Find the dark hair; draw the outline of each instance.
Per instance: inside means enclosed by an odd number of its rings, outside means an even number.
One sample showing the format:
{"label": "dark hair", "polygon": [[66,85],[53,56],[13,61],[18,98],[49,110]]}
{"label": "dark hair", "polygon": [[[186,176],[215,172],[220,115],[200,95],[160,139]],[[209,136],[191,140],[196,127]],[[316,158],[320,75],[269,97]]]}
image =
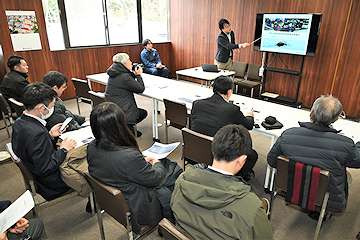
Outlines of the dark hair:
{"label": "dark hair", "polygon": [[248,130],[242,125],[231,124],[223,127],[216,133],[213,139],[212,146],[212,150],[215,160],[220,161],[232,162],[233,161],[242,155],[248,155],[252,148],[252,142],[251,137]]}
{"label": "dark hair", "polygon": [[19,66],[20,64],[20,60],[24,60],[25,59],[21,56],[17,55],[13,55],[9,57],[7,61],[7,66],[12,70],[14,70],[14,66]]}
{"label": "dark hair", "polygon": [[313,122],[321,126],[328,126],[336,121],[337,119],[340,115],[343,109],[342,105],[338,99],[330,95],[322,95],[322,96],[316,99],[313,104],[312,109],[312,113],[310,117]]}
{"label": "dark hair", "polygon": [[149,39],[145,39],[142,44],[143,44],[144,47],[146,47],[146,45],[150,42],[152,41]]}
{"label": "dark hair", "polygon": [[48,85],[43,83],[37,82],[36,82],[26,86],[23,92],[22,98],[22,102],[27,110],[31,110],[35,108],[35,106],[41,103],[45,104],[45,106],[47,106],[57,97],[57,93]]}
{"label": "dark hair", "polygon": [[63,74],[59,72],[55,71],[50,71],[44,75],[43,79],[43,83],[45,83],[51,87],[57,86],[59,89],[65,82],[66,84],[68,80],[66,76]]}
{"label": "dark hair", "polygon": [[116,150],[123,146],[128,147],[133,147],[139,149],[136,140],[134,136],[128,128],[125,119],[125,114],[119,106],[114,103],[110,102],[104,102],[95,107],[92,111],[90,115],[90,123],[93,134],[96,139],[95,143],[97,147],[102,149],[109,150]]}
{"label": "dark hair", "polygon": [[219,76],[214,80],[213,87],[213,91],[214,93],[227,94],[227,91],[234,88],[234,82],[230,77],[226,76]]}
{"label": "dark hair", "polygon": [[219,22],[219,28],[220,30],[224,29],[224,24],[226,24],[230,25],[229,21],[226,19],[221,19]]}

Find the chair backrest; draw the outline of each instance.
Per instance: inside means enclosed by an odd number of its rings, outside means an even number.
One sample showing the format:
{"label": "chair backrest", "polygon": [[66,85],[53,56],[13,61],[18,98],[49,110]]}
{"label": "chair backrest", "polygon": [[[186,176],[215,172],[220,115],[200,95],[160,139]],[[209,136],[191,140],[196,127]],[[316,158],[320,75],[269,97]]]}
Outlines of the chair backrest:
{"label": "chair backrest", "polygon": [[[283,156],[278,156],[277,161],[277,170],[275,186],[277,192],[281,195],[282,195],[287,192],[288,174],[288,169],[289,159]],[[317,205],[315,206],[321,207],[324,198],[327,191],[330,177],[330,172],[325,170],[321,170],[320,173],[318,187],[315,204]]]}
{"label": "chair backrest", "polygon": [[25,109],[25,108],[24,104],[18,101],[13,98],[9,98],[8,100],[10,105],[15,111],[17,115],[17,117],[20,117],[23,112]]}
{"label": "chair backrest", "polygon": [[92,188],[95,195],[95,199],[99,206],[103,209],[116,220],[122,224],[127,228],[129,224],[130,216],[130,209],[121,191],[117,188],[107,185],[91,176],[89,172],[86,170],[85,175]]}
{"label": "chair backrest", "polygon": [[26,188],[27,189],[31,191],[30,182],[31,180],[34,184],[35,188],[36,191],[37,187],[36,181],[33,175],[25,164],[14,152],[12,148],[12,144],[11,143],[7,143],[6,146],[6,148],[11,157],[12,161],[18,166],[23,176]]}
{"label": "chair backrest", "polygon": [[170,100],[166,99],[162,99],[164,100],[165,110],[165,114],[166,120],[170,120],[172,126],[174,126],[181,129],[181,128],[186,127],[187,123],[187,111],[186,104],[184,103],[177,102]]}
{"label": "chair backrest", "polygon": [[259,75],[259,68],[262,66],[255,64],[249,64],[247,72],[247,80],[261,80],[261,77]]}
{"label": "chair backrest", "polygon": [[163,231],[161,231],[165,240],[188,240],[192,239],[190,238],[182,232],[166,218],[163,218],[158,224],[160,228]]}
{"label": "chair backrest", "polygon": [[235,72],[235,77],[237,77],[244,78],[246,74],[247,63],[239,62],[233,62],[233,69]]}
{"label": "chair backrest", "polygon": [[213,161],[212,146],[213,137],[208,136],[191,130],[186,128],[182,128],[183,142],[183,155],[185,159],[189,159],[198,163],[204,163],[208,165],[211,165]]}
{"label": "chair backrest", "polygon": [[90,94],[90,98],[92,102],[93,108],[94,108],[98,105],[103,102],[106,102],[106,99],[104,94],[99,93],[91,91],[87,92]]}
{"label": "chair backrest", "polygon": [[2,94],[1,92],[0,94],[0,109],[4,114],[6,116],[11,117],[12,115],[11,109],[8,103]]}
{"label": "chair backrest", "polygon": [[83,98],[90,99],[90,94],[87,92],[91,90],[90,89],[87,80],[84,80],[75,78],[71,78],[72,81],[74,85],[76,94],[77,97],[81,97]]}

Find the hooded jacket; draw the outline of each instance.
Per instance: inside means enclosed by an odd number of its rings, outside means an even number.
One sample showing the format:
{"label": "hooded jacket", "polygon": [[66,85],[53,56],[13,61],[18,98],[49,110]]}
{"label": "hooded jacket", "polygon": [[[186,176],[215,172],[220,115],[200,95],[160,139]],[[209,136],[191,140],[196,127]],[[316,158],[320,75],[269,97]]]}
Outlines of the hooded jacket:
{"label": "hooded jacket", "polygon": [[332,128],[322,126],[308,122],[299,122],[300,127],[291,128],[283,132],[276,142],[267,156],[267,160],[270,166],[276,168],[277,164],[277,156],[283,155],[290,159],[315,166],[330,172],[330,179],[328,189],[330,196],[328,201],[327,210],[335,212],[342,212],[346,208],[348,195],[348,186],[346,176],[346,167],[360,168],[360,153],[359,155],[360,143],[357,148],[353,140],[337,133],[341,132]]}
{"label": "hooded jacket", "polygon": [[145,88],[141,75],[136,75],[127,68],[121,63],[113,63],[107,71],[109,78],[105,93],[105,96],[108,102],[113,102],[119,106],[123,110],[125,114],[127,124],[136,124],[138,117],[138,110],[136,102],[133,93],[140,93],[144,92]]}
{"label": "hooded jacket", "polygon": [[240,177],[224,175],[220,173],[209,170],[206,166],[200,165],[204,169],[198,168],[187,168],[185,172],[181,174],[176,182],[171,201],[171,207],[175,217],[176,225],[193,239],[273,239],[272,229],[261,201],[254,193],[250,192],[251,187],[244,182]]}

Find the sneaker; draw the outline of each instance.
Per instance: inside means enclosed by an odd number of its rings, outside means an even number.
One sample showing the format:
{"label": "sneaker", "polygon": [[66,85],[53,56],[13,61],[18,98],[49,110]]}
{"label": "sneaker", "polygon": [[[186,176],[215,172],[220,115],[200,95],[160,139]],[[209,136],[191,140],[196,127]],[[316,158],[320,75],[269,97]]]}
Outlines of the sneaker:
{"label": "sneaker", "polygon": [[262,198],[261,200],[264,206],[266,215],[269,215],[270,211],[270,204],[268,199],[266,198]]}

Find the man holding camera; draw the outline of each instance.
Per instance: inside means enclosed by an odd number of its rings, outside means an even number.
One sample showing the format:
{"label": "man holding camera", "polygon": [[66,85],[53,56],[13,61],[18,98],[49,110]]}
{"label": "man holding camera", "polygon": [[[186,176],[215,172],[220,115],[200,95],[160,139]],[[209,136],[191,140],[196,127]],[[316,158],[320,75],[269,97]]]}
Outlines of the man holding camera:
{"label": "man holding camera", "polygon": [[[113,64],[108,68],[107,73],[109,77],[108,83],[106,88],[105,95],[107,101],[116,103],[124,112],[126,118],[126,122],[131,132],[135,134],[134,127],[135,125],[145,119],[147,115],[147,111],[144,109],[138,108],[134,97],[134,93],[140,93],[144,92],[145,86],[141,74],[143,71],[141,67],[137,66],[132,71],[132,62],[131,62],[128,54],[124,53],[119,53],[113,56]],[[137,135],[134,137],[139,137],[143,134],[139,131],[137,131]]]}

